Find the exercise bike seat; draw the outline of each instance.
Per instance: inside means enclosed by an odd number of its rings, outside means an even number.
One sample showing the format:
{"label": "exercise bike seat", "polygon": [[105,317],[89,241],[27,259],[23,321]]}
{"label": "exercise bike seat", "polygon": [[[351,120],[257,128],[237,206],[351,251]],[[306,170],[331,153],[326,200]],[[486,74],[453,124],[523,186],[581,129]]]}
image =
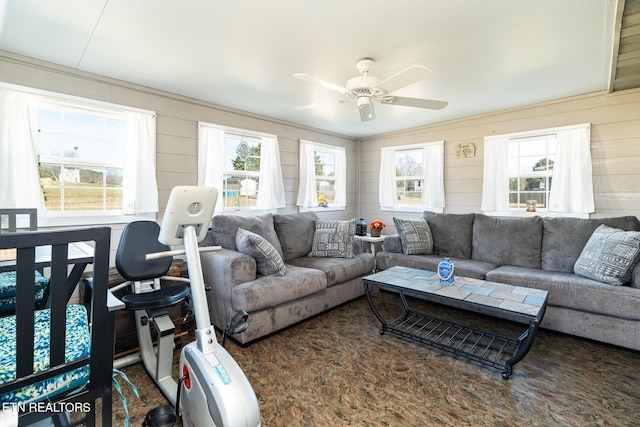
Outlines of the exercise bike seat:
{"label": "exercise bike seat", "polygon": [[[166,275],[173,261],[173,257],[167,257],[149,260],[145,258],[147,254],[151,253],[169,251],[170,247],[159,242],[158,238],[160,231],[160,226],[154,221],[136,221],[129,223],[124,229],[116,253],[115,261],[118,271],[123,278],[132,282],[137,282],[158,279]],[[178,285],[142,293],[132,293],[124,295],[120,298],[125,304],[127,310],[144,310],[168,307],[179,303],[191,294],[188,286]]]}

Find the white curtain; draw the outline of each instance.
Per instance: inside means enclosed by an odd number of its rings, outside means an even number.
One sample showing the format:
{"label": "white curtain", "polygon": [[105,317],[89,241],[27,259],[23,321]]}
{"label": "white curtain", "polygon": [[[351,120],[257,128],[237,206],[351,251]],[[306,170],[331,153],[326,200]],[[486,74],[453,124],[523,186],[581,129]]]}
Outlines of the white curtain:
{"label": "white curtain", "polygon": [[298,195],[296,204],[302,208],[313,208],[318,207],[318,202],[316,186],[315,153],[316,149],[324,149],[332,152],[335,156],[335,175],[334,198],[331,208],[346,209],[346,150],[341,147],[326,145],[310,141],[300,140],[300,169]]}
{"label": "white curtain", "polygon": [[37,152],[35,135],[37,131],[37,98],[33,95],[4,88],[0,88],[0,207],[7,208],[36,208],[40,210],[44,209],[44,201],[39,179]]}
{"label": "white curtain", "polygon": [[505,137],[488,137],[484,139],[484,163],[483,186],[481,206],[481,210],[490,212],[509,211],[509,180],[508,147],[509,139]]}
{"label": "white curtain", "polygon": [[156,160],[156,129],[155,114],[129,111],[127,115],[127,135],[123,174],[123,214],[138,214],[158,212],[158,193],[155,164]]}
{"label": "white curtain", "polygon": [[427,145],[424,149],[424,164],[426,169],[423,192],[423,209],[441,209],[445,207],[444,174],[444,142],[440,142]]}
{"label": "white curtain", "polygon": [[556,143],[556,155],[552,175],[552,183],[550,191],[548,208],[549,212],[573,213],[590,213],[595,211],[592,180],[592,166],[590,148],[590,125],[585,125],[581,127],[558,131]]}
{"label": "white curtain", "polygon": [[224,154],[224,131],[200,123],[198,137],[198,185],[203,186],[214,187],[220,192],[215,209],[216,212],[222,212],[223,208],[223,196],[222,198],[223,184]]}
{"label": "white curtain", "polygon": [[[423,156],[425,172],[422,196],[422,202],[421,209],[430,210],[439,210],[445,207],[444,174],[444,141],[425,144],[423,148]],[[386,147],[381,149],[381,156],[379,180],[379,200],[381,209],[397,209],[396,163],[396,153],[398,150],[415,148],[410,146],[404,146],[400,147]]]}
{"label": "white curtain", "polygon": [[[257,209],[268,210],[286,207],[285,193],[281,167],[279,145],[276,137],[264,137],[261,140],[260,170],[258,194],[256,204]],[[219,192],[223,191],[223,184],[225,166],[224,161],[225,130],[202,122],[199,126],[198,147],[198,185],[203,186],[215,187]],[[216,206],[216,212],[223,212],[223,198],[219,196]]]}
{"label": "white curtain", "polygon": [[379,179],[379,201],[381,209],[394,209],[397,200],[396,171],[396,165],[395,148],[386,147],[381,149],[381,155]]}
{"label": "white curtain", "polygon": [[279,145],[277,139],[273,137],[262,137],[261,144],[260,169],[258,194],[256,204],[256,208],[268,210],[271,209],[283,208],[286,206],[284,186],[281,167]]}
{"label": "white curtain", "polygon": [[299,182],[298,195],[296,204],[303,208],[310,208],[319,206],[316,192],[315,173],[315,163],[314,152],[315,148],[312,142],[300,140],[300,165]]}
{"label": "white curtain", "polygon": [[334,152],[335,154],[335,190],[333,208],[346,209],[346,151],[344,148],[336,147]]}

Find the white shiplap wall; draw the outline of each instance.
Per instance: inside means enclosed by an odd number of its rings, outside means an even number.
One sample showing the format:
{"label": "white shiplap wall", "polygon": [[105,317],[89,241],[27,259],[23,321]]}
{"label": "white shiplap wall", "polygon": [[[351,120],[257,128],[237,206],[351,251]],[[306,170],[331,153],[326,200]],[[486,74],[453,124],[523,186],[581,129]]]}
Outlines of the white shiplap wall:
{"label": "white shiplap wall", "polygon": [[[591,123],[593,175],[596,211],[590,217],[602,217],[626,215],[640,216],[640,90],[634,89],[610,94],[596,93],[553,101],[510,110],[442,123],[364,139],[360,141],[360,214],[370,220],[378,218],[391,225],[384,234],[395,233],[391,217],[416,218],[421,214],[381,211],[378,204],[378,179],[380,156],[380,149],[384,147],[441,140],[445,140],[445,182],[446,204],[445,213],[459,213],[480,212],[483,171],[483,140],[485,136],[583,123]],[[476,148],[475,158],[455,158],[456,144],[472,142]]]}
{"label": "white shiplap wall", "polygon": [[[297,212],[296,200],[298,183],[299,139],[305,139],[346,148],[347,159],[347,210],[319,213],[322,218],[348,219],[357,215],[357,180],[356,139],[328,133],[238,111],[94,75],[0,51],[0,81],[50,91],[156,111],[157,143],[156,163],[159,191],[160,219],[172,188],[177,185],[195,185],[197,181],[197,122],[202,121],[278,135],[287,206],[278,213]],[[112,262],[123,224],[112,224]]]}

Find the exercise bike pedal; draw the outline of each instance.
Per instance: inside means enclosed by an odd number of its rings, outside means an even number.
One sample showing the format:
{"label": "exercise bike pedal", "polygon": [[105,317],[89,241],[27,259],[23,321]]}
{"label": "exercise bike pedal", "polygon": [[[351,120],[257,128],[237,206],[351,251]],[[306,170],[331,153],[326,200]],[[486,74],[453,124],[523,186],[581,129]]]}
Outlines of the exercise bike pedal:
{"label": "exercise bike pedal", "polygon": [[143,427],[171,427],[175,425],[177,418],[174,409],[171,405],[162,405],[151,410],[147,413],[144,420],[142,424]]}

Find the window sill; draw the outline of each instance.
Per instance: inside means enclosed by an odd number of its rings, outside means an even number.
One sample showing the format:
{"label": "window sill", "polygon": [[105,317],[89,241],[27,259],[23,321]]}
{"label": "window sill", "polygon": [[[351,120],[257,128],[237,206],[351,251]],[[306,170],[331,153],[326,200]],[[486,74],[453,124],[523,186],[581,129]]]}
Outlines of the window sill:
{"label": "window sill", "polygon": [[421,213],[427,211],[437,213],[443,213],[445,209],[441,208],[426,208],[422,207],[404,206],[397,206],[395,207],[385,207],[381,208],[381,211],[400,212],[414,212]]}
{"label": "window sill", "polygon": [[145,220],[156,221],[156,214],[151,213],[149,214],[128,215],[116,214],[91,215],[93,214],[79,215],[49,216],[38,216],[38,227],[66,227],[83,226],[96,225],[119,224],[124,224],[140,220]]}
{"label": "window sill", "polygon": [[506,212],[502,211],[486,211],[481,213],[488,216],[507,217],[531,217],[535,216],[546,217],[568,217],[588,219],[590,214],[586,213],[565,213],[549,212],[541,210],[537,210],[536,212],[527,212],[523,210],[517,211],[510,211]]}
{"label": "window sill", "polygon": [[328,206],[330,207],[321,207],[307,208],[299,207],[299,211],[302,212],[318,212],[339,211],[344,211],[347,209],[344,207],[334,207]]}

